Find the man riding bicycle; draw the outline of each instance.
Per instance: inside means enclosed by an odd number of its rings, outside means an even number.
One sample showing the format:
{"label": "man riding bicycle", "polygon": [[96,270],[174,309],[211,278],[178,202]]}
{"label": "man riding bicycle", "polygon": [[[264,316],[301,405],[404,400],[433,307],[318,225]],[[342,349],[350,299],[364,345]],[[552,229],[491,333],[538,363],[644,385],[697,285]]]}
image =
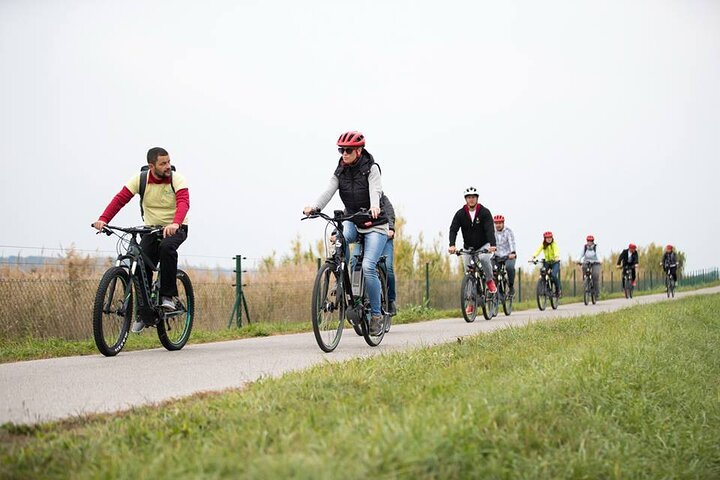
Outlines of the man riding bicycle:
{"label": "man riding bicycle", "polygon": [[[141,198],[141,210],[145,226],[163,226],[162,239],[154,235],[144,235],[140,243],[141,248],[153,263],[154,268],[160,261],[160,284],[161,306],[166,310],[175,310],[175,298],[178,294],[176,282],[178,256],[177,251],[180,245],[186,240],[188,231],[189,190],[184,176],[172,171],[169,154],[164,148],[154,147],[147,152],[148,168],[144,193]],[[139,180],[146,175],[139,173],[132,177],[108,205],[97,221],[91,225],[100,232],[132,198],[142,190]],[[146,325],[143,320],[144,312],[138,312],[138,316],[132,327],[132,332],[140,333]],[[148,285],[152,284],[152,279],[148,278]],[[152,271],[148,269],[150,276]]]}
{"label": "man riding bicycle", "polygon": [[[510,228],[505,227],[505,217],[502,215],[495,215],[493,219],[495,227],[495,233],[497,248],[496,255],[501,258],[506,257],[505,265],[508,276],[509,290],[510,295],[514,294],[515,265],[516,261],[516,249],[514,235]],[[495,257],[492,262],[496,262]]]}
{"label": "man riding bicycle", "polygon": [[306,216],[325,207],[337,190],[347,212],[351,215],[367,208],[370,219],[359,219],[357,224],[347,221],[343,225],[345,238],[349,244],[356,241],[360,232],[364,239],[363,272],[371,307],[370,335],[379,335],[384,328],[383,313],[381,309],[381,285],[376,269],[377,263],[383,252],[387,243],[389,230],[387,216],[380,210],[380,199],[382,195],[381,172],[373,157],[365,148],[365,137],[361,132],[350,131],[340,135],[337,144],[341,157],[326,189],[313,204],[303,209]]}
{"label": "man riding bicycle", "polygon": [[632,286],[636,286],[636,271],[638,266],[639,260],[639,256],[637,250],[637,245],[630,243],[628,248],[623,250],[619,256],[616,265],[624,270],[627,269],[626,268],[630,270]]}
{"label": "man riding bicycle", "polygon": [[667,245],[661,262],[664,272],[670,274],[674,282],[677,282],[677,264],[678,264],[676,252],[675,253],[673,245]]}
{"label": "man riding bicycle", "polygon": [[588,265],[591,270],[592,280],[594,288],[595,299],[599,297],[600,287],[600,281],[601,263],[597,251],[597,246],[593,235],[588,235],[586,238],[586,243],[583,248],[583,252],[578,261],[578,264],[583,266],[583,272]]}
{"label": "man riding bicycle", "polygon": [[554,240],[553,233],[550,231],[545,231],[543,237],[543,242],[533,255],[531,259],[533,263],[542,251],[544,260],[547,264],[551,266],[551,276],[556,287],[558,297],[562,297],[562,291],[560,277],[560,255],[559,248]]}
{"label": "man riding bicycle", "polygon": [[[496,249],[496,239],[493,224],[493,218],[488,208],[478,203],[478,193],[476,188],[470,187],[464,191],[465,205],[457,211],[452,220],[449,232],[449,246],[448,253],[455,254],[457,250],[455,244],[458,230],[462,230],[464,249],[486,249],[489,253],[478,254],[480,264],[483,270],[489,292],[495,294],[497,290],[493,277],[491,258]],[[462,254],[466,271],[473,260],[469,254]],[[472,304],[467,306],[472,309]]]}

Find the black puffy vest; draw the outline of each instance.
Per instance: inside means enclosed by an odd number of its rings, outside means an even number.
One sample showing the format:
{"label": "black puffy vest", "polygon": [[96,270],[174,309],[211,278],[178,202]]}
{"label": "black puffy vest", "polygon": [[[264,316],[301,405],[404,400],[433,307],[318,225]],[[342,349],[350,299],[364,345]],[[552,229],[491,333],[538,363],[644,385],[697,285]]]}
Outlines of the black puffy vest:
{"label": "black puffy vest", "polygon": [[[371,154],[364,149],[360,157],[353,165],[344,165],[341,158],[334,173],[338,180],[339,195],[348,213],[353,214],[357,212],[362,208],[369,209],[371,205],[369,193],[369,174],[372,166],[376,164]],[[373,222],[374,225],[383,224],[388,222],[387,218],[384,214]]]}

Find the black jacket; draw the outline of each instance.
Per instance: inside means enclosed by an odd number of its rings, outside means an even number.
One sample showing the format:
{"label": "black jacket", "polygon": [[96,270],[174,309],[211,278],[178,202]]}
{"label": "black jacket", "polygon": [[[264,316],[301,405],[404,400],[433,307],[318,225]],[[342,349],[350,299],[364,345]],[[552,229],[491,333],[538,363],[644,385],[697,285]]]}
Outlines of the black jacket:
{"label": "black jacket", "polygon": [[488,243],[492,246],[496,246],[495,229],[491,212],[485,207],[478,204],[474,221],[471,220],[467,205],[456,212],[451,224],[449,234],[449,246],[455,246],[456,239],[458,230],[461,229],[465,249],[479,248]]}
{"label": "black jacket", "polygon": [[672,251],[670,252],[664,252],[662,260],[662,263],[664,268],[668,268],[668,266],[673,264],[677,265],[677,257],[676,252]]}
{"label": "black jacket", "polygon": [[[351,165],[344,165],[341,158],[334,173],[338,180],[338,188],[341,199],[348,214],[352,214],[356,213],[362,209],[369,209],[371,205],[369,187],[369,176],[371,168],[375,163],[373,156],[365,150],[363,150],[361,156],[356,162]],[[381,214],[378,218],[372,221],[372,225],[379,225],[388,223],[387,215]]]}
{"label": "black jacket", "polygon": [[629,249],[624,249],[619,256],[616,265],[631,266],[637,265],[639,260],[639,256],[637,250],[633,253],[630,252]]}

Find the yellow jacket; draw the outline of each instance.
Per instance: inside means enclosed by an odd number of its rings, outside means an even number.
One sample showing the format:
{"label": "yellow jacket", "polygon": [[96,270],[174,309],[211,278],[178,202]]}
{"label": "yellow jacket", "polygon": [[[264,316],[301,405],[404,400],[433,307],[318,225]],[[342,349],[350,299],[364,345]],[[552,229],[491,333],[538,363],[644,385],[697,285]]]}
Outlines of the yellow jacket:
{"label": "yellow jacket", "polygon": [[544,242],[535,252],[533,256],[536,257],[540,254],[541,250],[543,253],[545,261],[551,262],[560,261],[560,252],[556,242],[553,239],[553,242],[546,246],[545,246]]}

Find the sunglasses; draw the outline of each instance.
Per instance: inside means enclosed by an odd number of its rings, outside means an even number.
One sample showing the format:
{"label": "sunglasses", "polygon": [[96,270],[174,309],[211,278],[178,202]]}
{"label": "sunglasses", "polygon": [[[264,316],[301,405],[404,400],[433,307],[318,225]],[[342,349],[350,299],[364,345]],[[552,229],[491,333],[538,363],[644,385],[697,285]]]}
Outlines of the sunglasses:
{"label": "sunglasses", "polygon": [[337,151],[341,154],[345,153],[350,154],[357,148],[349,147],[339,147]]}

